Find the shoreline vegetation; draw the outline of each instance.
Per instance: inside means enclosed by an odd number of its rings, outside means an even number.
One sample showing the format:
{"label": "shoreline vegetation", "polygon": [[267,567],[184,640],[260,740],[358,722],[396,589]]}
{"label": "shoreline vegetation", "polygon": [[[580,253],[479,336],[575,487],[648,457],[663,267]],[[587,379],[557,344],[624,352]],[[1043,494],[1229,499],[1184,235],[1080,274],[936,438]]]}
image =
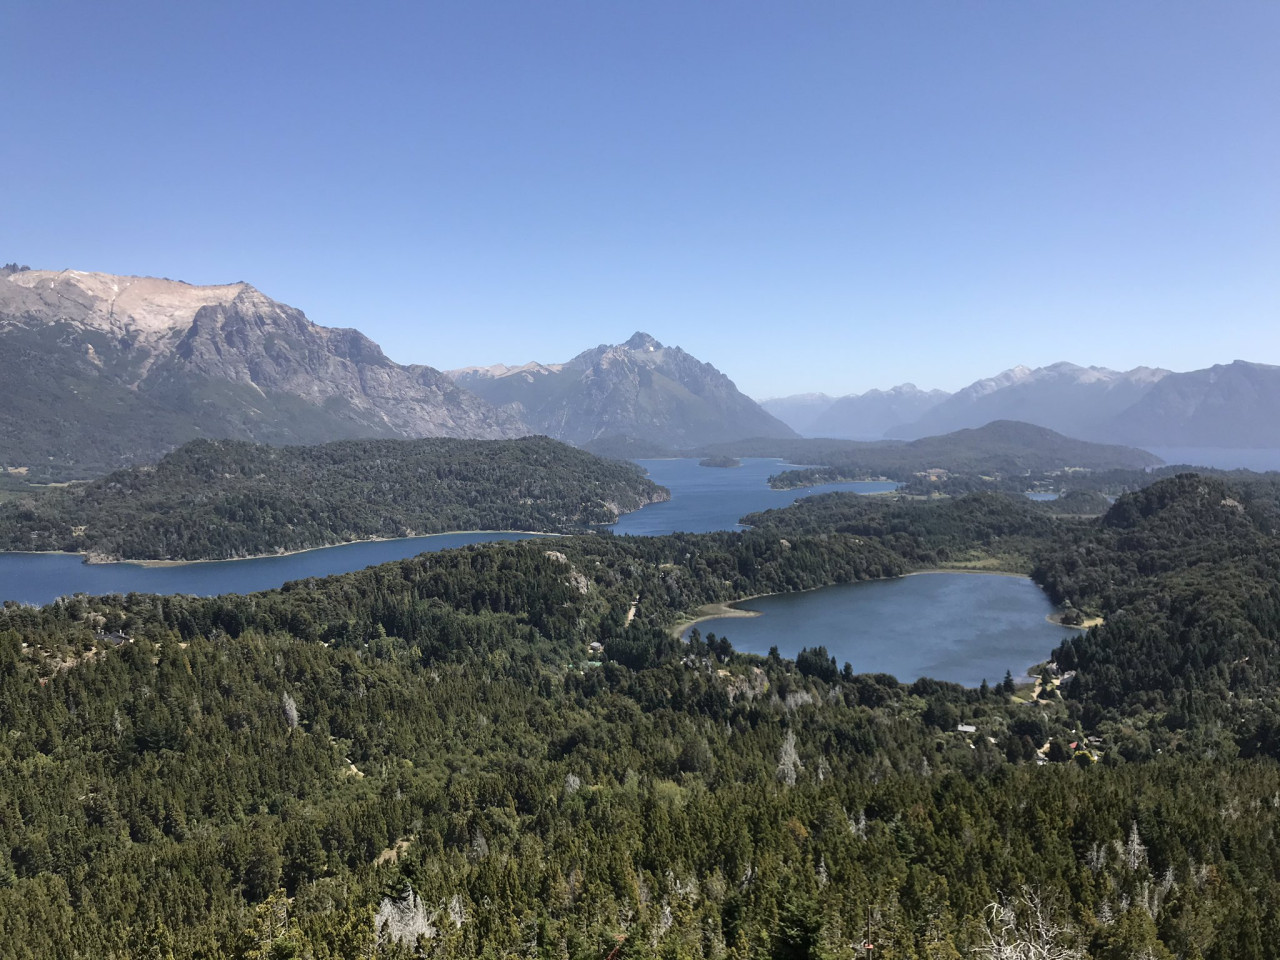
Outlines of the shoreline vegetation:
{"label": "shoreline vegetation", "polygon": [[1100,616],[1084,617],[1080,623],[1068,623],[1064,621],[1067,611],[1056,611],[1045,617],[1048,621],[1062,627],[1078,631],[1083,631],[1104,625],[1105,619]]}
{"label": "shoreline vegetation", "polygon": [[85,565],[102,565],[121,564],[149,568],[176,567],[210,564],[235,563],[245,561],[281,558],[341,547],[354,545],[424,539],[447,536],[479,534],[517,534],[532,538],[574,536],[567,533],[509,529],[468,529],[444,531],[400,537],[372,537],[341,541],[313,546],[227,558],[206,558],[185,560],[161,559],[134,559],[113,557],[86,551],[0,551],[0,555],[80,557]]}
{"label": "shoreline vegetation", "polygon": [[[658,920],[654,892],[689,878],[712,896],[679,896],[672,926],[649,952],[811,955],[859,930],[880,892],[893,899],[868,940],[898,955],[927,955],[932,924],[960,957],[982,952],[994,938],[976,919],[986,903],[1049,922],[1096,957],[1182,956],[1260,960],[1280,937],[1271,802],[1280,788],[1276,677],[1262,668],[1280,625],[1275,492],[1263,502],[1220,480],[1184,475],[1121,499],[1109,519],[1067,529],[995,494],[872,510],[851,495],[776,514],[749,532],[490,543],[245,596],[86,595],[40,608],[0,608],[0,700],[7,708],[0,809],[11,811],[0,866],[0,915],[32,958],[131,954],[244,957],[257,952],[322,956],[407,955],[412,946],[377,941],[404,918],[449,924],[442,948],[460,957],[525,952],[533,930],[552,954],[588,955],[616,942],[618,916],[645,917],[630,929],[647,941]],[[1061,611],[1104,614],[1105,626],[1066,638],[1042,662],[1047,682],[962,684],[842,670],[819,648],[774,658],[735,651],[731,642],[685,647],[663,633],[676,617],[741,610],[750,595],[927,572],[1011,573],[946,567],[955,557],[1018,548]],[[765,864],[745,891],[728,889],[755,864]],[[560,896],[577,870],[588,896]],[[1024,882],[1037,901],[1000,900]],[[1143,907],[1165,904],[1159,928]]]}
{"label": "shoreline vegetation", "polygon": [[781,594],[758,594],[730,601],[705,604],[695,609],[695,616],[682,618],[668,628],[671,636],[678,640],[682,639],[685,632],[700,623],[720,619],[743,619],[763,616],[764,614],[758,611],[744,610],[734,605],[769,596],[776,596]]}
{"label": "shoreline vegetation", "polygon": [[199,561],[269,556],[356,541],[471,530],[575,533],[614,523],[620,515],[670,498],[670,493],[643,476],[636,465],[605,460],[542,436],[508,441],[466,441],[450,439],[340,441],[316,446],[279,448],[229,441],[193,441],[167,455],[158,464],[125,469],[71,489],[0,504],[0,547],[85,554],[96,560]]}

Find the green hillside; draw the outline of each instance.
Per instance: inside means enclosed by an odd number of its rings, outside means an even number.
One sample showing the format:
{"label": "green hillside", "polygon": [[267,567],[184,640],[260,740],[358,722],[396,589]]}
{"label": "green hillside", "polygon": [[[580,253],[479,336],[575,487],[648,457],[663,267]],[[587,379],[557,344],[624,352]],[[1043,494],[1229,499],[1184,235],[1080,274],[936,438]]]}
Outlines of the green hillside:
{"label": "green hillside", "polygon": [[[750,532],[632,539],[594,536],[467,547],[247,597],[107,597],[0,612],[0,957],[383,958],[431,957],[822,958],[853,960],[868,941],[885,957],[1266,960],[1280,940],[1278,680],[1271,655],[1280,634],[1279,555],[1270,504],[1214,480],[1186,475],[1122,499],[1104,519],[1054,521],[998,496],[876,505],[863,515],[833,499],[782,512]],[[898,573],[952,550],[979,551],[1013,536],[1052,591],[1106,621],[1058,650],[1037,694],[1004,684],[976,689],[838,670],[821,648],[788,660],[737,655],[723,637],[674,641],[666,627],[704,602]]]}
{"label": "green hillside", "polygon": [[437,439],[344,441],[315,446],[277,448],[235,441],[194,441],[174,451],[154,466],[125,469],[86,484],[17,497],[0,505],[0,549],[80,551],[107,558],[148,559],[220,559],[299,549],[377,537],[396,537],[475,528],[563,532],[614,521],[619,514],[668,496],[630,464],[602,459],[547,438],[495,441]]}

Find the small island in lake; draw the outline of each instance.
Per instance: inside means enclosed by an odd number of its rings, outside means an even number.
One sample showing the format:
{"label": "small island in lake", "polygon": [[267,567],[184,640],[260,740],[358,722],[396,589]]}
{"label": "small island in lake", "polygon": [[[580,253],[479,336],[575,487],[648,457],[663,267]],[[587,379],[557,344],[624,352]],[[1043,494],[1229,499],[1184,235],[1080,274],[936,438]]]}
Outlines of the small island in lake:
{"label": "small island in lake", "polygon": [[705,457],[699,461],[699,465],[703,467],[726,468],[733,468],[742,466],[741,460],[735,457],[719,455]]}

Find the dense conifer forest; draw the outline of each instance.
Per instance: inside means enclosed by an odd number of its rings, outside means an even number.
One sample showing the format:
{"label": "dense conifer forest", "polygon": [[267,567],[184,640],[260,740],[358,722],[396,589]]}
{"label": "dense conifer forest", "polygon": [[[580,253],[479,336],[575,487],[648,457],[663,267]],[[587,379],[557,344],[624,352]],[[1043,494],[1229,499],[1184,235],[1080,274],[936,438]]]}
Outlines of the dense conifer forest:
{"label": "dense conifer forest", "polygon": [[566,532],[615,521],[619,514],[669,496],[631,464],[602,459],[542,436],[506,441],[443,439],[341,441],[317,446],[273,447],[237,441],[192,441],[166,456],[154,466],[121,470],[89,483],[16,496],[0,504],[0,550],[69,550],[109,559],[225,559],[367,539],[479,529]]}
{"label": "dense conifer forest", "polygon": [[[0,627],[0,957],[607,957],[846,957],[941,958],[1065,957],[1243,960],[1273,956],[1280,939],[1280,780],[1275,643],[1280,633],[1280,551],[1273,502],[1217,478],[1181,475],[1124,497],[1099,520],[1049,518],[1024,501],[989,493],[939,502],[894,502],[834,494],[754,517],[749,532],[645,538],[591,536],[467,547],[247,597],[75,597],[38,609],[6,604]],[[704,603],[948,564],[1028,568],[1056,599],[1103,621],[1055,650],[1033,691],[1004,682],[974,690],[923,679],[909,685],[833,663],[824,649],[806,650],[794,661],[738,655],[722,636],[675,641],[668,627]]]}

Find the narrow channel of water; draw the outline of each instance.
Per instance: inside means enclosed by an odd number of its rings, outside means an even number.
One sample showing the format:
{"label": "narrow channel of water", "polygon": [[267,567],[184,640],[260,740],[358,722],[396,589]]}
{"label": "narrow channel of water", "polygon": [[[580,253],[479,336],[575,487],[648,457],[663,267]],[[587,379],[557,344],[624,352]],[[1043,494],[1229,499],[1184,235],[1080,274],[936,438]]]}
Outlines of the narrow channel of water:
{"label": "narrow channel of water", "polygon": [[0,553],[0,599],[43,605],[60,596],[81,593],[96,595],[131,592],[209,596],[231,593],[243,594],[274,588],[293,580],[344,573],[425,553],[489,541],[527,539],[535,534],[468,532],[347,544],[273,557],[154,566],[131,563],[86,564],[79,555]]}
{"label": "narrow channel of water", "polygon": [[[78,555],[0,553],[0,599],[42,604],[72,593],[102,594],[135,592],[210,596],[229,593],[248,593],[275,588],[291,580],[338,574],[438,550],[490,541],[523,539],[537,534],[468,532],[332,546],[284,556],[153,567],[134,563],[84,564]],[[776,459],[748,459],[738,468],[704,468],[695,460],[638,460],[656,482],[671,489],[672,499],[626,515],[610,529],[618,533],[642,535],[741,529],[737,521],[747,513],[788,505],[803,496],[843,488],[869,493],[893,490],[896,483],[844,483],[779,492],[768,488],[767,477],[792,466]]]}
{"label": "narrow channel of water", "polygon": [[791,490],[774,490],[768,486],[768,477],[796,467],[779,459],[747,458],[737,467],[704,467],[693,459],[637,460],[653,481],[672,490],[672,499],[623,516],[611,529],[618,534],[655,536],[678,532],[695,533],[744,529],[737,521],[749,513],[785,507],[803,497],[834,491],[850,491],[865,494],[892,493],[900,484],[883,481],[831,483]]}
{"label": "narrow channel of water", "polygon": [[[941,573],[836,587],[746,601],[741,607],[765,614],[754,618],[726,618],[698,624],[701,631],[727,635],[739,651],[764,654],[775,644],[784,656],[793,657],[804,647],[825,646],[841,665],[848,660],[857,672],[885,672],[907,681],[923,675],[970,685],[1001,680],[1007,669],[1017,675],[1046,658],[1067,632],[1045,619],[1052,609],[1045,595],[1028,579]],[[491,541],[525,539],[535,534],[470,532],[341,545],[276,557],[161,566],[122,563],[87,565],[77,555],[0,553],[0,599],[41,604],[67,594],[143,593],[209,595],[252,592],[274,588],[288,581],[343,573],[428,552]],[[624,516],[612,529],[619,534],[641,535],[740,529],[737,520],[748,513],[786,506],[804,496],[836,490],[876,493],[891,492],[897,484],[885,482],[842,483],[785,491],[770,490],[767,477],[790,467],[780,460],[748,459],[736,468],[701,467],[696,460],[640,460],[652,479],[672,490],[672,500]]]}

